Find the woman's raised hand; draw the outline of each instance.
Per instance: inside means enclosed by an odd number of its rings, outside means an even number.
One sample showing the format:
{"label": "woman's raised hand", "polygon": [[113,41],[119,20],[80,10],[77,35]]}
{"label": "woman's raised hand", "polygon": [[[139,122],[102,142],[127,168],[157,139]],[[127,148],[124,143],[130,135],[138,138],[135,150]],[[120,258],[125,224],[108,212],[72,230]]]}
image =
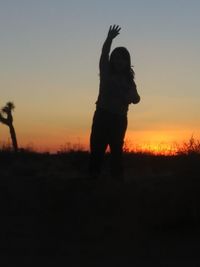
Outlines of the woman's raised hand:
{"label": "woman's raised hand", "polygon": [[108,38],[113,39],[118,35],[119,35],[121,28],[120,29],[119,25],[112,25],[114,26],[110,26],[108,34]]}

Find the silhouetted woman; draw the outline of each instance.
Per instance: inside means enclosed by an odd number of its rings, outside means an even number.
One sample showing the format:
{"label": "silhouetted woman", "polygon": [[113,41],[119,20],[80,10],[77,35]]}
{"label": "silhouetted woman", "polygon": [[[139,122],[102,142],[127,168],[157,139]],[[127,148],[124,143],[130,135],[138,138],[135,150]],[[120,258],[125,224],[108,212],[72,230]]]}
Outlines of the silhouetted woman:
{"label": "silhouetted woman", "polygon": [[123,180],[123,170],[122,157],[124,137],[127,127],[127,113],[129,104],[136,104],[140,101],[140,97],[137,92],[136,85],[134,81],[134,72],[131,66],[131,59],[128,50],[124,47],[118,47],[113,50],[110,56],[109,56],[112,40],[120,33],[121,27],[113,25],[115,26],[110,26],[108,34],[103,46],[99,64],[100,72],[100,80],[99,93],[96,105],[96,110],[94,114],[90,139],[90,173],[92,178],[97,178],[100,173],[105,152],[108,145],[109,145],[111,153],[111,174],[114,179],[119,180]]}

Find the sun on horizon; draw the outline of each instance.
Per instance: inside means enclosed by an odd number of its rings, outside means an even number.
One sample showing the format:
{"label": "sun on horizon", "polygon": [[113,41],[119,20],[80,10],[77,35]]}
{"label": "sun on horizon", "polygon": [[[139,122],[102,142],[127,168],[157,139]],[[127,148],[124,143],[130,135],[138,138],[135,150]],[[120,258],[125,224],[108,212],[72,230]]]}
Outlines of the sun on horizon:
{"label": "sun on horizon", "polygon": [[[166,156],[175,155],[182,150],[186,150],[190,147],[195,149],[199,149],[199,143],[200,143],[199,139],[192,136],[183,140],[176,141],[172,141],[161,139],[157,141],[154,138],[153,141],[137,141],[129,135],[126,139],[125,137],[123,151],[126,153],[149,153],[153,155],[161,155]],[[45,153],[45,152],[53,154],[61,152],[66,153],[64,152],[77,151],[83,151],[90,152],[89,143],[89,135],[85,135],[82,139],[80,138],[66,140],[66,138],[58,139],[56,143],[55,140],[46,138],[46,141],[37,139],[34,141],[20,140],[19,148],[25,150],[32,151],[40,153]],[[9,149],[12,147],[10,138],[7,135],[6,141],[0,140],[0,150],[4,150]]]}

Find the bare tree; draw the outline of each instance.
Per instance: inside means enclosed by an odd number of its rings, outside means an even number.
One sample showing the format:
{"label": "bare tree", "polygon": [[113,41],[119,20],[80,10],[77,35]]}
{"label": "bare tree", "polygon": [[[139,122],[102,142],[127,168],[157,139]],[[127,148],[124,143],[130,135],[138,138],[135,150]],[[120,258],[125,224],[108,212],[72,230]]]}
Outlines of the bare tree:
{"label": "bare tree", "polygon": [[[13,111],[15,107],[13,103],[12,102],[8,102],[1,110],[0,115],[0,122],[8,126],[10,131],[10,134],[14,151],[16,152],[18,151],[18,147],[16,135],[15,130],[13,124],[13,120],[12,111]],[[6,117],[3,116],[6,115]]]}

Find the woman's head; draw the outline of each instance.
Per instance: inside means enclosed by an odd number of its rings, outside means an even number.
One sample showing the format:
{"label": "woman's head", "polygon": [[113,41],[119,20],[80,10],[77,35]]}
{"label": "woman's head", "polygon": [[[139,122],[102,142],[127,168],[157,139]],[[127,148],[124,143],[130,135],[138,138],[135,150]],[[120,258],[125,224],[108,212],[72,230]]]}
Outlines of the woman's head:
{"label": "woman's head", "polygon": [[113,73],[117,73],[130,74],[131,71],[132,75],[133,77],[133,71],[131,67],[131,59],[129,51],[124,47],[116,47],[112,52],[110,56],[110,64],[111,70]]}

